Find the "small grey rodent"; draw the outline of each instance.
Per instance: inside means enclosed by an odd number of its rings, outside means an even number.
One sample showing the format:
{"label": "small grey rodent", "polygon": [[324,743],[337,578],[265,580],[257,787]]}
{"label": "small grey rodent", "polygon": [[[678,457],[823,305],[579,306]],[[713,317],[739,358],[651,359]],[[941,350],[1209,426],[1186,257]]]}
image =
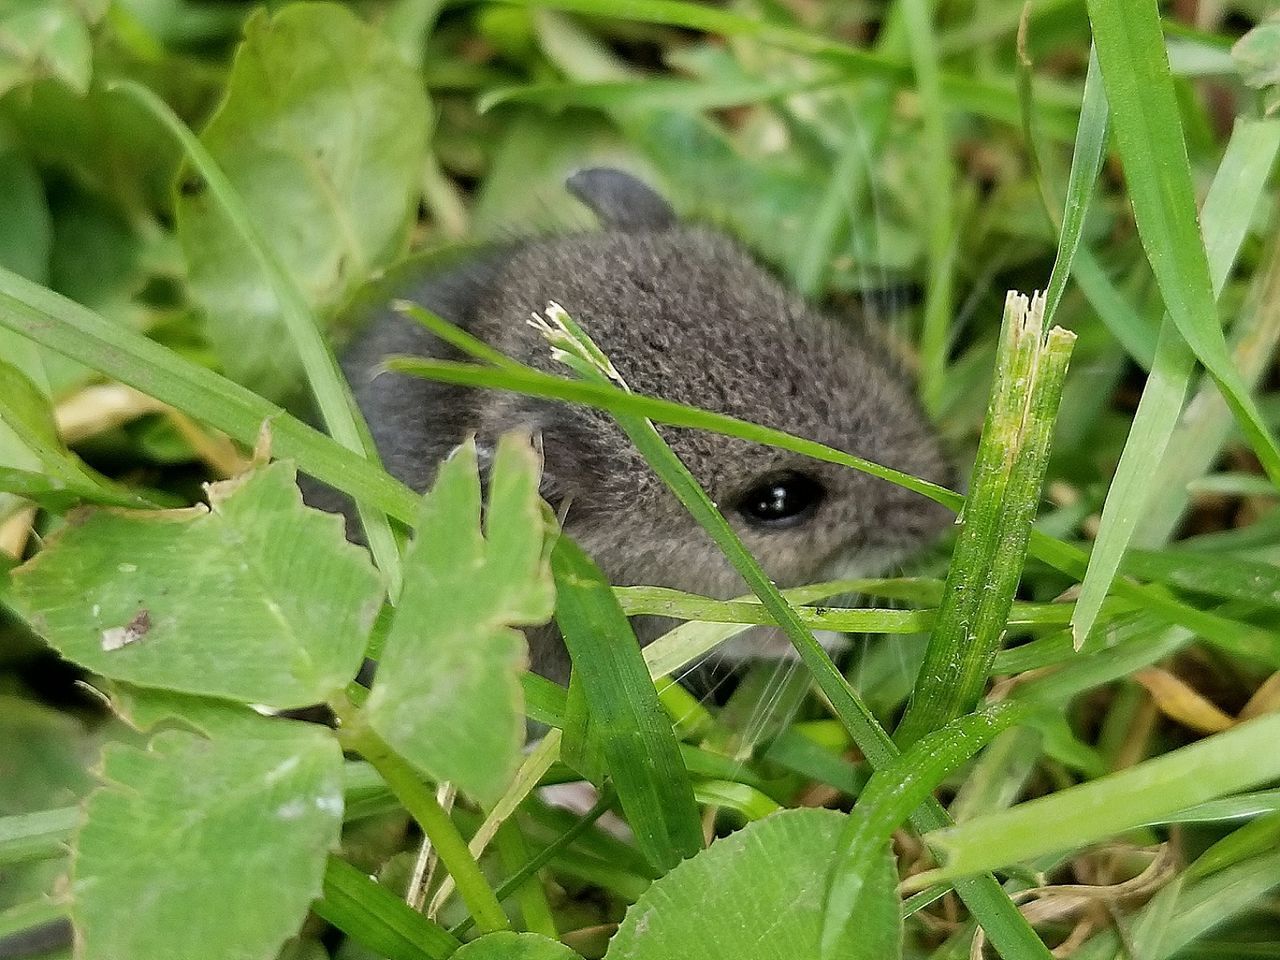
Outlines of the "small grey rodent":
{"label": "small grey rodent", "polygon": [[[748,419],[811,438],[924,478],[941,481],[948,475],[937,440],[908,390],[874,348],[790,293],[722,232],[678,222],[668,203],[640,181],[615,169],[590,169],[569,177],[567,189],[597,215],[603,231],[537,238],[503,247],[398,291],[523,363],[563,374],[528,317],[555,300],[587,330],[634,390]],[[617,585],[659,585],[725,598],[745,593],[745,584],[713,543],[654,475],[606,414],[590,409],[485,391],[471,391],[377,370],[388,354],[457,356],[417,324],[385,309],[356,337],[343,364],[389,471],[416,489],[426,489],[440,460],[473,431],[483,452],[503,431],[522,426],[540,435],[545,459],[544,495],[554,504],[569,503],[565,526]],[[723,436],[663,427],[662,432],[779,586],[790,586],[879,567],[940,531],[948,515],[928,500],[868,475]],[[529,633],[532,668],[559,682],[568,678],[568,657],[553,626]],[[755,633],[756,654],[781,653],[785,643],[766,630]],[[641,643],[655,638],[659,624],[637,623]]]}
{"label": "small grey rodent", "polygon": [[[679,224],[667,202],[632,176],[599,168],[571,176],[567,187],[599,217],[604,231],[537,239],[491,251],[470,263],[427,276],[397,294],[425,306],[518,360],[560,374],[543,338],[525,322],[554,299],[584,326],[633,389],[781,428],[936,482],[947,478],[938,443],[911,395],[874,349],[785,290],[730,239],[710,229]],[[388,354],[457,356],[412,320],[385,309],[356,337],[343,364],[389,472],[417,489],[425,489],[443,457],[474,431],[482,449],[507,429],[524,427],[541,434],[545,460],[544,494],[554,503],[570,500],[564,528],[581,543],[615,584],[660,585],[725,598],[746,592],[744,584],[722,554],[654,475],[605,413],[504,394],[468,391],[396,374],[374,375]],[[778,585],[791,586],[880,566],[939,532],[949,515],[930,501],[865,474],[725,437],[684,430],[662,431]],[[533,670],[559,682],[568,679],[569,660],[554,626],[528,632]],[[0,940],[0,957],[26,956],[70,941],[68,925],[61,921]],[[752,652],[776,655],[790,650],[771,630],[756,630]],[[321,487],[305,484],[311,503],[351,513],[350,506]],[[666,625],[652,618],[636,626],[641,643],[654,639]]]}

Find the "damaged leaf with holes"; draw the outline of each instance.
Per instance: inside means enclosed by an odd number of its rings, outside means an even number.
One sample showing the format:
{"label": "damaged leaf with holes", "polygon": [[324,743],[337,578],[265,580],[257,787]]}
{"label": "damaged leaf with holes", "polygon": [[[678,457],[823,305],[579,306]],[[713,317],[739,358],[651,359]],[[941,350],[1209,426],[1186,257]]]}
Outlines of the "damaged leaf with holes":
{"label": "damaged leaf with holes", "polygon": [[164,689],[286,708],[322,703],[354,677],[383,591],[381,579],[363,550],[345,541],[341,519],[303,506],[291,464],[281,462],[208,487],[209,506],[167,511],[86,510],[76,513],[31,561],[13,572],[13,595],[17,608],[34,630],[67,657],[106,677]]}

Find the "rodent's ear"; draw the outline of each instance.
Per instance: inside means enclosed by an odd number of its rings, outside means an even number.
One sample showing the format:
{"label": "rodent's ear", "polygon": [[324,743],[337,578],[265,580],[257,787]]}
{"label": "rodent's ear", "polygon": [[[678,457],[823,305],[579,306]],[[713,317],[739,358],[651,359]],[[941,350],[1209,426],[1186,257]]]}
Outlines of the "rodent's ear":
{"label": "rodent's ear", "polygon": [[566,187],[572,194],[594,212],[603,226],[622,230],[641,229],[664,229],[675,225],[676,217],[669,203],[642,181],[628,173],[612,168],[589,168],[574,173],[566,180]]}

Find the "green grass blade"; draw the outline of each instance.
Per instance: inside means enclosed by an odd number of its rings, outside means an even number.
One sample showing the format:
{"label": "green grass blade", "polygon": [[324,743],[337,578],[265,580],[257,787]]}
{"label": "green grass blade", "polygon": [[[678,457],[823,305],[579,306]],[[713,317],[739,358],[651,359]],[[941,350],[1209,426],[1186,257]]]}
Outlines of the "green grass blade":
{"label": "green grass blade", "polygon": [[[1042,677],[1029,679],[1021,694],[1040,696],[1043,689],[1059,688],[1063,700],[1093,686],[1118,679],[1180,649],[1197,637],[1211,643],[1225,653],[1251,661],[1268,670],[1280,668],[1280,637],[1272,629],[1255,627],[1227,618],[1255,610],[1254,606],[1231,603],[1221,606],[1222,615],[1199,610],[1187,605],[1177,605],[1177,610],[1161,611],[1153,617],[1145,614],[1128,622],[1120,621],[1106,645],[1086,657],[1063,656],[1054,662],[1072,661],[1063,669]],[[1065,637],[1045,639],[1066,645],[1071,641]],[[1126,642],[1132,635],[1146,638],[1132,643]]]}
{"label": "green grass blade", "polygon": [[0,466],[5,475],[0,481],[0,490],[25,496],[36,501],[79,499],[128,507],[155,507],[159,505],[138,493],[99,475],[68,450],[58,433],[53,410],[46,395],[18,368],[0,360],[0,431],[7,430],[16,449],[4,459],[34,468],[30,471]]}
{"label": "green grass blade", "polygon": [[1059,229],[1058,251],[1045,292],[1045,323],[1052,323],[1074,265],[1091,199],[1105,156],[1108,127],[1108,109],[1095,50],[1091,50],[1082,101],[1081,113],[1068,182],[1065,206],[1062,216],[1054,219]]}
{"label": "green grass blade", "polygon": [[47,472],[37,472],[0,466],[0,494],[11,494],[28,500],[55,513],[64,512],[80,502],[129,508],[179,507],[185,505],[185,501],[162,492],[140,491],[97,482],[90,475],[78,477],[70,473],[65,477],[52,476]]}
{"label": "green grass blade", "polygon": [[1024,716],[1027,707],[1006,702],[984,711],[956,719],[914,744],[891,764],[875,772],[860,795],[840,838],[837,857],[833,862],[827,881],[823,925],[823,957],[834,960],[831,948],[847,937],[850,926],[859,922],[861,902],[878,866],[878,859],[889,846],[892,834],[948,775],[999,734]]}
{"label": "green grass blade", "polygon": [[[593,807],[550,843],[528,859],[497,888],[499,899],[505,899],[527,882],[531,877],[593,827],[598,820],[608,811],[617,798],[611,789],[605,789]],[[464,936],[475,923],[470,917],[449,930],[456,936]]]}
{"label": "green grass blade", "polygon": [[1280,606],[1280,570],[1272,563],[1238,558],[1231,555],[1208,555],[1187,550],[1164,551],[1130,550],[1124,559],[1123,571],[1147,579],[1159,581],[1182,590],[1272,607]]}
{"label": "green grass blade", "polygon": [[72,832],[80,819],[80,811],[74,807],[66,807],[0,818],[0,864],[15,864],[36,860],[51,859],[67,855]]}
{"label": "green grass blade", "polygon": [[[20,903],[0,910],[0,949],[5,949],[8,956],[19,957],[28,956],[25,944],[14,948],[8,941],[10,937],[20,937],[19,942],[31,936],[38,942],[46,935],[53,939],[55,929],[68,947],[74,935],[70,926],[70,903],[64,900],[42,895],[40,899]],[[55,945],[51,943],[47,949],[39,952],[38,956],[51,956]]]}
{"label": "green grass blade", "polygon": [[[501,798],[488,810],[485,818],[472,836],[468,847],[473,857],[480,858],[505,822],[509,820],[560,756],[561,734],[560,729],[550,729],[528,753],[515,778]],[[565,702],[564,688],[535,674],[525,672],[526,708],[530,718],[557,728],[562,725]],[[454,889],[453,877],[446,877],[435,891],[431,904],[442,905]],[[471,929],[475,918],[469,918],[450,932]],[[509,892],[499,888],[496,893],[501,902]],[[529,709],[535,701],[541,699],[538,709]]]}
{"label": "green grass blade", "polygon": [[1042,323],[1044,302],[1011,294],[1006,302],[1002,343],[997,362],[996,380],[962,517],[963,527],[953,553],[939,613],[908,708],[894,736],[904,747],[973,709],[982,694],[1004,632],[1021,573],[1048,456],[1050,441],[1074,335],[1056,328],[1045,335]]}
{"label": "green grass blade", "polygon": [[[451,384],[519,392],[527,395],[585,404],[616,414],[635,415],[671,425],[702,429],[767,445],[864,472],[916,492],[958,512],[964,499],[953,491],[822,444],[728,416],[622,390],[610,384],[575,381],[526,368],[500,370],[468,363],[398,356],[387,361],[388,368]],[[1204,634],[1211,641],[1259,661],[1280,667],[1280,636],[1264,628],[1249,626],[1180,602],[1161,591],[1119,579],[1114,586],[1117,595],[1158,613],[1165,620]],[[1089,555],[1079,548],[1032,529],[1028,553],[1073,578],[1084,578]]]}
{"label": "green grass blade", "polygon": [[333,705],[340,708],[341,738],[344,748],[359,752],[378,772],[430,840],[442,863],[448,871],[476,922],[486,932],[508,928],[510,923],[480,867],[454,823],[437,798],[435,789],[425,783],[413,767],[388,747],[362,717],[339,704]]}
{"label": "green grass blade", "polygon": [[1149,370],[1154,362],[1158,329],[1142,317],[1125,296],[1115,285],[1091,250],[1082,246],[1076,250],[1072,263],[1071,275],[1090,305],[1110,332],[1143,370]]}
{"label": "green grass blade", "polygon": [[264,424],[270,427],[274,454],[295,460],[303,471],[405,523],[412,523],[418,510],[418,496],[363,457],[348,450],[252,392],[73,301],[0,267],[0,325],[116,380],[129,385],[221,431],[250,448],[257,442]]}
{"label": "green grass blade", "polygon": [[413,909],[362,871],[340,859],[330,856],[324,878],[324,896],[312,907],[316,913],[365,947],[390,960],[444,960],[460,946],[460,942],[446,930]]}
{"label": "green grass blade", "polygon": [[955,226],[952,152],[948,135],[932,16],[933,4],[925,0],[902,0],[899,4],[904,26],[912,38],[908,49],[915,74],[923,119],[924,183],[927,218],[926,243],[928,261],[924,311],[919,344],[920,361],[919,390],[926,409],[936,415],[940,405],[948,355],[953,303]]}
{"label": "green grass blade", "polygon": [[783,730],[768,748],[765,758],[814,781],[832,786],[846,794],[857,795],[865,785],[868,775],[864,766],[852,763],[831,750],[817,743],[808,736],[793,727]]}
{"label": "green grass blade", "polygon": [[1177,900],[1182,891],[1184,880],[1183,876],[1176,876],[1168,884],[1160,889],[1143,910],[1141,916],[1131,929],[1127,946],[1135,957],[1146,958],[1161,955],[1163,942],[1175,909]]}
{"label": "green grass blade", "polygon": [[[1113,591],[1117,596],[1134,601],[1169,623],[1201,634],[1204,639],[1230,652],[1251,659],[1275,669],[1280,667],[1280,636],[1270,629],[1254,626],[1230,617],[1240,615],[1209,611],[1178,601],[1162,589],[1145,586],[1120,578],[1113,583]],[[1038,559],[1077,579],[1083,579],[1087,566],[1087,554],[1079,548],[1032,530],[1030,553]]]}
{"label": "green grass blade", "polygon": [[752,786],[734,781],[716,780],[706,780],[695,783],[694,792],[699,804],[719,807],[735,811],[748,820],[759,820],[782,809],[778,803]]}
{"label": "green grass blade", "polygon": [[[1102,512],[1102,518],[1071,626],[1077,647],[1085,643],[1139,521],[1157,488],[1150,480],[1157,475],[1177,422],[1194,368],[1194,359],[1172,323],[1167,316],[1160,331],[1155,358]],[[1264,125],[1243,124],[1236,128],[1207,197],[1200,217],[1215,302],[1231,270],[1280,146],[1280,138]]]}
{"label": "green grass blade", "polygon": [[[614,589],[627,616],[652,615],[705,623],[744,624],[775,624],[769,612],[755,597],[723,601],[663,588],[627,587]],[[939,619],[937,608],[913,609],[853,608],[826,606],[817,609],[797,605],[795,614],[811,629],[848,633],[893,634],[917,633],[931,629]],[[1277,603],[1269,587],[1280,579],[1266,564],[1238,562],[1231,565],[1221,580],[1212,582],[1209,592],[1244,599],[1265,598],[1265,603]],[[1002,627],[1057,626],[1069,623],[1074,605],[1066,603],[1043,604],[1014,601]],[[1191,558],[1191,562],[1175,559],[1166,566],[1150,566],[1171,580],[1185,581],[1203,566]],[[1260,578],[1253,584],[1236,584],[1234,577],[1246,573]],[[1129,609],[1131,605],[1119,601],[1114,605],[1116,613]],[[784,591],[784,596],[794,603],[800,603],[794,591]],[[830,593],[857,592],[841,588]]]}
{"label": "green grass blade", "polygon": [[1115,144],[1123,162],[1137,227],[1172,322],[1195,355],[1218,384],[1248,440],[1272,480],[1280,484],[1280,450],[1230,356],[1217,317],[1208,257],[1197,226],[1195,198],[1186,146],[1155,0],[1089,0],[1088,7],[1101,69],[1112,114]]}
{"label": "green grass blade", "polygon": [[1206,878],[1194,891],[1187,891],[1176,903],[1173,917],[1161,940],[1161,958],[1177,956],[1182,949],[1231,917],[1247,909],[1280,884],[1280,854],[1273,848],[1251,859]]}
{"label": "green grass blade", "polygon": [[465,353],[501,369],[522,370],[524,366],[510,359],[461,327],[447,321],[419,305],[408,301],[398,300],[393,305],[396,310],[416,322],[438,338]]}
{"label": "green grass blade", "polygon": [[740,82],[736,80],[716,81],[669,78],[590,83],[576,82],[541,83],[519,86],[494,88],[480,97],[477,106],[482,113],[502,104],[521,103],[534,105],[556,112],[572,107],[617,110],[667,109],[696,112],[767,102],[804,93],[823,90],[843,82],[843,75],[828,71],[816,77],[783,77]]}
{"label": "green grass blade", "polygon": [[959,826],[939,831],[927,837],[943,858],[944,867],[926,879],[928,883],[989,870],[1045,855],[1079,848],[1187,808],[1280,777],[1280,753],[1274,749],[1280,735],[1280,714],[1254,720],[1115,774],[1015,806],[1006,812],[977,818]]}
{"label": "green grass blade", "polygon": [[1280,813],[1280,790],[1264,790],[1200,804],[1165,818],[1162,822],[1170,823],[1209,822],[1257,817],[1265,819],[1270,815]]}
{"label": "green grass blade", "polygon": [[[511,892],[527,932],[554,940],[559,938],[556,923],[541,879],[532,879],[515,887]],[[495,837],[495,846],[506,870],[517,871],[529,863],[530,858],[525,839],[518,825],[513,821],[505,821]]]}
{"label": "green grass blade", "polygon": [[[702,830],[692,788],[669,720],[658,702],[657,694],[628,621],[602,573],[578,546],[562,535],[552,551],[552,569],[557,585],[556,618],[574,663],[574,677],[586,703],[592,738],[598,743],[639,846],[656,868],[670,869],[702,848]],[[575,688],[571,685],[569,710],[572,714]]]}
{"label": "green grass blade", "polygon": [[528,395],[590,405],[614,414],[639,416],[670,425],[707,430],[793,451],[823,461],[843,465],[889,481],[957,510],[964,503],[961,496],[945,488],[814,441],[805,440],[776,429],[760,426],[734,417],[621,390],[609,384],[580,381],[543,373],[530,368],[498,369],[463,362],[404,356],[390,357],[384,365],[390,370],[457,385],[507,390]]}
{"label": "green grass blade", "polygon": [[[1153,481],[1149,507],[1135,532],[1134,543],[1146,547],[1160,547],[1171,537],[1189,502],[1189,485],[1209,472],[1231,432],[1232,415],[1212,382],[1203,384],[1186,408],[1197,412],[1195,418],[1184,416],[1168,443],[1166,454]],[[1280,243],[1273,240],[1267,258],[1254,274],[1246,312],[1237,321],[1230,333],[1234,362],[1250,386],[1256,386],[1267,368],[1280,336]],[[1255,165],[1271,167],[1280,141],[1280,118],[1260,121],[1240,120],[1230,142],[1249,141],[1254,145],[1247,153]],[[1243,184],[1266,183],[1266,171],[1252,167],[1239,172]],[[1247,218],[1241,218],[1237,229],[1247,227]]]}
{"label": "green grass blade", "polygon": [[1107,595],[1152,488],[1150,480],[1157,469],[1184,402],[1186,391],[1195,366],[1195,358],[1178,333],[1172,321],[1166,318],[1160,328],[1153,362],[1104,504],[1101,521],[1081,588],[1072,628],[1074,644],[1078,650],[1084,648],[1101,605]]}
{"label": "green grass blade", "polygon": [[[309,384],[325,424],[338,443],[378,466],[380,462],[376,447],[341,370],[302,291],[265,239],[239,194],[205,147],[164,101],[151,90],[133,81],[118,81],[113,87],[136,101],[156,117],[179,140],[191,165],[197,170],[269,280],[287,329],[300,358]],[[399,547],[386,514],[372,509],[369,504],[356,500],[356,508],[370,549],[387,582],[389,595],[393,603],[400,592],[401,570]]]}
{"label": "green grass blade", "polygon": [[887,98],[865,97],[855,101],[859,114],[849,119],[851,128],[846,134],[804,240],[798,247],[791,269],[796,288],[804,297],[815,298],[821,294],[833,251],[843,224],[862,210],[871,191],[869,158],[878,154],[889,119]]}
{"label": "green grass blade", "polygon": [[1263,855],[1280,847],[1280,810],[1254,820],[1224,837],[1206,850],[1189,866],[1186,872],[1187,880],[1207,876],[1254,856]]}

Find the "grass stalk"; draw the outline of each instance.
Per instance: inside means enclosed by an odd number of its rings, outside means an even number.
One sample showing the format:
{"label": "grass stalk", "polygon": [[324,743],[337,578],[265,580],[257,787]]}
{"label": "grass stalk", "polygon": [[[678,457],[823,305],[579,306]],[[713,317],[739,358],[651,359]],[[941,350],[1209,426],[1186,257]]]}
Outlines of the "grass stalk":
{"label": "grass stalk", "polygon": [[1031,523],[1037,507],[1052,432],[1074,335],[1059,329],[1043,332],[1044,301],[1011,294],[1007,300],[996,378],[962,518],[963,527],[954,550],[942,600],[917,683],[894,739],[903,748],[974,708],[982,694],[1004,632],[1027,551]]}
{"label": "grass stalk", "polygon": [[822,944],[824,960],[835,960],[835,948],[848,937],[851,925],[858,923],[861,900],[873,878],[877,858],[889,848],[892,834],[950,773],[1026,714],[1026,706],[1004,703],[955,720],[914,744],[890,765],[874,772],[860,796],[842,833],[828,877],[824,910]]}
{"label": "grass stalk", "polygon": [[265,424],[271,429],[273,453],[279,458],[293,458],[306,473],[408,525],[415,521],[420,497],[375,464],[286,413],[283,409],[228,379],[194,363],[137,332],[105,319],[100,314],[0,266],[0,326],[148,395],[220,431],[251,449],[257,442]]}

